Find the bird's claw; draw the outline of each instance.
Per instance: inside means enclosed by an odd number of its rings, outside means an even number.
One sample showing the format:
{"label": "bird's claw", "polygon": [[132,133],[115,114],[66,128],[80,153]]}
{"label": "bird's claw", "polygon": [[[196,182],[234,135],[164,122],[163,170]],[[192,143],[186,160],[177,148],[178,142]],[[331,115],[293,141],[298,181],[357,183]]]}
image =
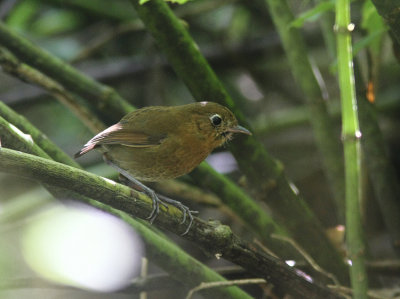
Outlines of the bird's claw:
{"label": "bird's claw", "polygon": [[158,195],[158,198],[160,202],[162,202],[170,204],[174,206],[182,211],[183,215],[182,221],[179,223],[180,225],[186,222],[187,217],[189,217],[190,220],[187,228],[183,234],[181,234],[182,236],[187,234],[189,231],[192,225],[193,221],[193,217],[192,213],[199,213],[196,211],[191,211],[188,207],[184,205],[180,202],[161,195]]}
{"label": "bird's claw", "polygon": [[167,204],[160,200],[154,191],[150,190],[149,191],[145,190],[145,192],[152,200],[153,207],[152,211],[148,217],[146,219],[152,224],[158,215],[159,213],[159,206],[160,204],[164,206],[167,210],[168,208]]}

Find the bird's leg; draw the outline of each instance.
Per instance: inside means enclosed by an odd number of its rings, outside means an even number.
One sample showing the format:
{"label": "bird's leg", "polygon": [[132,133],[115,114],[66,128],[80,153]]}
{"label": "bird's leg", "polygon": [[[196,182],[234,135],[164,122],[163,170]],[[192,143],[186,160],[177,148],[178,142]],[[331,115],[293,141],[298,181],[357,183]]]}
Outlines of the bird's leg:
{"label": "bird's leg", "polygon": [[183,215],[183,219],[181,223],[182,225],[186,220],[187,214],[190,220],[189,224],[186,230],[182,235],[182,236],[188,233],[192,224],[193,220],[192,213],[197,213],[197,211],[191,211],[188,207],[184,205],[180,202],[161,195],[157,195],[154,190],[146,186],[135,178],[127,171],[121,168],[110,160],[109,160],[105,154],[103,156],[104,161],[109,165],[114,168],[122,175],[130,181],[129,185],[131,186],[134,184],[140,188],[141,188],[143,192],[149,196],[152,200],[153,204],[153,209],[151,213],[148,218],[150,223],[153,223],[159,212],[159,206],[160,204],[168,208],[167,203],[172,205],[176,207],[182,211]]}
{"label": "bird's leg", "polygon": [[[143,192],[151,198],[153,203],[153,209],[149,217],[146,217],[148,218],[151,224],[153,222],[159,212],[159,204],[161,204],[167,209],[168,209],[168,205],[159,199],[159,195],[158,195],[150,188],[146,186],[136,179],[130,175],[129,179],[126,173],[123,174],[120,172],[119,175],[120,182],[125,185],[133,189],[138,191]],[[118,171],[122,171],[119,167],[118,170]]]}
{"label": "bird's leg", "polygon": [[131,174],[114,163],[104,155],[103,154],[103,158],[106,163],[110,166],[116,169],[119,173],[125,177],[132,183],[128,184],[134,189],[138,190],[132,185],[134,184],[140,188],[142,192],[143,192],[149,196],[152,200],[153,204],[153,209],[151,213],[147,218],[152,224],[159,212],[159,205],[160,203],[164,205],[165,207],[165,204],[158,198],[156,194],[153,190],[146,186],[131,175]]}

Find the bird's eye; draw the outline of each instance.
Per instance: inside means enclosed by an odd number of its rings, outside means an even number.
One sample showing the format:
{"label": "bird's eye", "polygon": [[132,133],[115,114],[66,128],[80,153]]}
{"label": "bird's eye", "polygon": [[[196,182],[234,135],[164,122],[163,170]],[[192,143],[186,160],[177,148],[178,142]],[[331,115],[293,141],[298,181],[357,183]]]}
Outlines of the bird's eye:
{"label": "bird's eye", "polygon": [[221,124],[222,120],[221,116],[217,114],[215,114],[211,116],[210,119],[213,125],[215,126],[219,126]]}

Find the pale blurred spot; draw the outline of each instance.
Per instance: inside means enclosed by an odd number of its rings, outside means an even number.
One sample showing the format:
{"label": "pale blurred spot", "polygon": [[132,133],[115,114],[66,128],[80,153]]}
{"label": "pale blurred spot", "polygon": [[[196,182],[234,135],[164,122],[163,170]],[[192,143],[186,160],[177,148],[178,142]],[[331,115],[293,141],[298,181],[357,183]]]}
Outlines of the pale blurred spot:
{"label": "pale blurred spot", "polygon": [[301,276],[305,279],[310,282],[313,282],[313,278],[304,272],[298,269],[294,269],[297,274]]}
{"label": "pale blurred spot", "polygon": [[296,263],[294,260],[286,260],[285,262],[288,266],[293,267],[297,264]]}
{"label": "pale blurred spot", "polygon": [[248,74],[244,73],[245,74],[241,74],[237,80],[237,83],[239,87],[240,92],[248,99],[254,101],[258,101],[262,99],[263,95],[258,88],[253,80]]}
{"label": "pale blurred spot", "polygon": [[73,205],[67,206],[54,205],[42,212],[29,223],[22,234],[22,249],[24,258],[31,268],[41,276],[56,283],[102,292],[111,292],[127,286],[133,278],[137,277],[140,272],[141,258],[144,252],[144,246],[138,235],[126,223],[115,217],[93,208],[81,205]]}
{"label": "pale blurred spot", "polygon": [[346,255],[345,236],[345,226],[343,225],[336,225],[338,226],[327,228],[325,231],[327,236],[330,241],[335,247],[335,248],[345,256]]}
{"label": "pale blurred spot", "polygon": [[292,190],[295,194],[295,195],[299,195],[300,193],[299,189],[297,187],[293,182],[289,181],[289,185]]}
{"label": "pale blurred spot", "polygon": [[230,152],[219,152],[219,153],[215,153],[208,156],[206,160],[217,172],[222,173],[229,173],[237,169],[237,165],[236,161]]}
{"label": "pale blurred spot", "polygon": [[352,266],[352,260],[348,259],[346,261],[349,266]]}
{"label": "pale blurred spot", "polygon": [[111,184],[112,185],[116,185],[116,182],[110,179],[103,177],[102,177],[106,182]]}

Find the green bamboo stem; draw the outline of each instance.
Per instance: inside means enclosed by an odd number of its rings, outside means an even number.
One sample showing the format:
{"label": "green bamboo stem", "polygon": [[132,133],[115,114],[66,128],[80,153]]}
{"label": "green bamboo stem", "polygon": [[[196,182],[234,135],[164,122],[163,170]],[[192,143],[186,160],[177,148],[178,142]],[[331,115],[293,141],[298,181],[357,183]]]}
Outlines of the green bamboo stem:
{"label": "green bamboo stem", "polygon": [[[297,242],[314,258],[320,266],[335,274],[345,284],[348,278],[347,269],[340,255],[326,237],[318,220],[292,188],[291,184],[284,174],[282,165],[267,153],[264,148],[253,136],[246,138],[238,137],[231,144],[231,150],[238,162],[241,169],[246,175],[252,187],[256,189],[260,198],[266,201],[277,216],[280,224],[286,228]],[[196,100],[200,101],[209,100],[218,102],[230,108],[235,114],[241,124],[250,128],[242,113],[236,106],[201,53],[195,43],[180,20],[176,18],[171,10],[163,0],[153,0],[140,5],[138,0],[131,0],[139,16],[148,30],[154,37],[159,47],[165,54],[177,74],[185,83]],[[316,242],[320,246],[314,246]]]}
{"label": "green bamboo stem", "polygon": [[269,8],[269,11],[278,31],[285,51],[294,76],[304,93],[309,111],[309,120],[313,129],[316,144],[321,154],[324,167],[324,171],[329,181],[332,193],[335,199],[339,214],[339,220],[344,222],[344,185],[343,176],[344,172],[343,165],[342,151],[338,134],[335,129],[330,115],[326,106],[326,102],[323,98],[322,92],[310,62],[308,58],[308,54],[304,40],[298,29],[289,26],[294,19],[293,15],[285,0],[265,0]]}
{"label": "green bamboo stem", "polygon": [[[95,200],[127,214],[144,219],[148,216],[152,208],[152,202],[150,198],[125,186],[81,170],[43,158],[5,148],[0,148],[0,171],[36,180],[57,187],[64,187],[71,191],[76,192],[82,195],[91,197]],[[210,255],[217,255],[243,267],[249,271],[266,279],[277,287],[292,295],[296,298],[342,298],[341,296],[316,282],[311,282],[300,275],[292,268],[286,265],[285,262],[259,252],[232,233],[229,227],[213,222],[208,222],[195,218],[192,228],[184,237],[194,242]],[[174,207],[167,209],[162,207],[158,216],[155,221],[155,225],[161,225],[176,234],[183,229],[179,219],[183,213]],[[181,258],[181,252],[175,256],[168,253],[173,263],[181,262],[191,269],[177,269],[174,273],[185,281],[193,279],[188,274],[196,270],[198,264],[190,264],[193,260],[185,256]],[[165,256],[167,247],[162,243],[158,243],[158,247],[154,254],[158,256]],[[157,243],[156,236],[151,234],[147,240]],[[248,297],[242,292],[235,298],[243,298]],[[219,291],[230,290],[232,286],[226,289],[219,289]],[[135,221],[130,218],[122,218],[128,221]],[[170,217],[178,214],[180,217]],[[221,294],[222,298],[228,298]]]}
{"label": "green bamboo stem", "polygon": [[365,261],[365,248],[360,207],[361,193],[361,183],[360,170],[361,158],[360,143],[361,133],[359,130],[359,125],[357,111],[357,104],[355,92],[352,56],[351,37],[350,33],[353,25],[350,22],[350,4],[349,0],[338,0],[336,3],[336,22],[335,26],[337,37],[338,73],[341,98],[342,112],[342,131],[345,160],[346,203],[346,238],[348,249],[348,254],[352,264],[350,268],[350,275],[354,298],[367,298],[368,285],[367,281]]}

